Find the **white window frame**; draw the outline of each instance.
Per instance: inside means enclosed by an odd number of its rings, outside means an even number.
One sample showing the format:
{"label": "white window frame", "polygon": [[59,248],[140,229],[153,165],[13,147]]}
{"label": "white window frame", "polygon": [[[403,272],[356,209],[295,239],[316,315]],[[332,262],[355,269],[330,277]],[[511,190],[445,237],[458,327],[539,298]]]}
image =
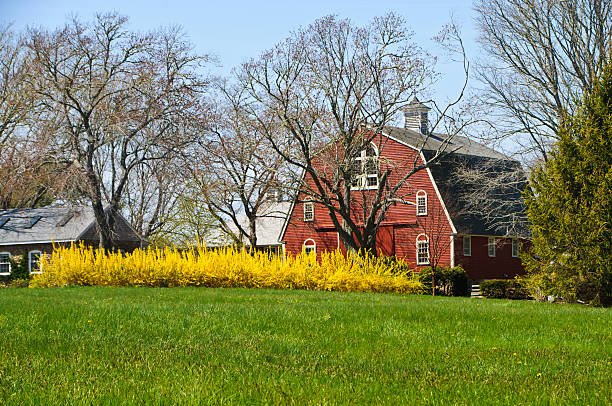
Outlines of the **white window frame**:
{"label": "white window frame", "polygon": [[[29,273],[32,274],[41,274],[42,272],[42,266],[41,261],[43,253],[38,250],[28,251],[28,265]],[[39,258],[38,263],[39,265],[38,270],[33,271],[32,268],[32,258],[33,254],[38,254]]]}
{"label": "white window frame", "polygon": [[518,256],[519,246],[519,242],[518,238],[513,238],[512,241],[512,256],[513,258],[517,258]]}
{"label": "white window frame", "polygon": [[[304,202],[303,208],[304,210],[304,221],[306,222],[310,222],[314,221],[315,217],[315,213],[314,202],[310,201],[306,201],[308,202]],[[311,217],[307,217],[307,213],[311,212]],[[306,209],[310,207],[310,210]]]}
{"label": "white window frame", "polygon": [[[471,240],[472,242],[471,236],[463,236],[463,256],[471,256]],[[467,250],[465,249],[468,248]]]}
{"label": "white window frame", "polygon": [[488,240],[488,256],[491,257],[496,257],[496,238],[494,237],[489,237]]}
{"label": "white window frame", "polygon": [[419,190],[416,195],[416,208],[417,216],[426,216],[428,213],[428,200],[426,191],[422,190]]}
{"label": "white window frame", "polygon": [[[417,265],[430,265],[430,250],[429,237],[425,234],[419,234],[416,239],[416,255]],[[426,249],[426,253],[427,257],[425,261],[421,261],[419,253],[421,244],[425,244],[424,246]],[[425,240],[420,239],[424,236]]]}
{"label": "white window frame", "polygon": [[[0,265],[8,265],[8,272],[0,272],[0,275],[10,275],[12,271],[12,266],[10,261],[8,261],[6,262],[0,262]],[[8,259],[10,260],[11,256],[11,253],[9,252],[0,252],[0,255],[8,255]]]}
{"label": "white window frame", "polygon": [[[359,174],[355,175],[355,179],[357,180],[357,185],[351,184],[351,190],[374,190],[378,189],[379,185],[379,152],[377,147],[374,143],[370,143],[374,153],[374,156],[367,156],[367,147],[361,151],[359,157],[354,158],[353,162],[358,161],[361,169]],[[374,175],[367,174],[367,167],[366,167],[368,159],[372,159],[375,163],[377,168],[376,179],[376,185],[368,185],[368,178],[374,178]],[[353,179],[351,179],[351,183],[353,183]]]}
{"label": "white window frame", "polygon": [[[308,254],[313,251],[316,255],[316,242],[312,239],[309,238],[304,241],[303,246],[304,251]],[[310,244],[307,242],[311,242]]]}

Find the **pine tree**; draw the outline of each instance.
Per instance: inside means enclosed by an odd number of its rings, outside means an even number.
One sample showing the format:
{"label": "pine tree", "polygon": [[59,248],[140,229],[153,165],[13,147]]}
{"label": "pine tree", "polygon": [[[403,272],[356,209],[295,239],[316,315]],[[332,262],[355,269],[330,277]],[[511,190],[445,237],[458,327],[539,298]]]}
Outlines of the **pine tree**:
{"label": "pine tree", "polygon": [[596,304],[610,304],[612,300],[612,64],[607,66],[591,94],[586,94],[579,109],[573,117],[567,117],[558,134],[559,140],[549,160],[532,172],[531,189],[527,193],[528,215],[532,224],[533,246],[530,254],[524,258],[532,281],[541,292],[562,297],[569,300],[583,300]]}

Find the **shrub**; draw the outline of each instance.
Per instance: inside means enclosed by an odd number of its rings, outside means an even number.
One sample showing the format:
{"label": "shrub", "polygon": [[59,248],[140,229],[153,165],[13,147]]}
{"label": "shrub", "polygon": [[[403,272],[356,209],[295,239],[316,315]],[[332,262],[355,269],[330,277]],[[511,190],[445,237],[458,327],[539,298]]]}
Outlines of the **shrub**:
{"label": "shrub", "polygon": [[29,278],[23,278],[21,279],[13,279],[8,285],[8,287],[13,288],[25,288],[29,286],[30,280]]}
{"label": "shrub", "polygon": [[0,282],[9,283],[14,280],[19,279],[29,279],[30,276],[28,266],[28,260],[27,253],[24,253],[24,255],[17,259],[10,257],[9,261],[11,265],[11,273],[8,275],[4,275],[0,276]]}
{"label": "shrub", "polygon": [[11,263],[11,280],[22,279],[29,279],[30,275],[28,265],[28,256],[26,252],[17,260],[10,258],[9,260]]}
{"label": "shrub", "polygon": [[505,279],[494,279],[480,282],[480,289],[481,293],[484,297],[501,299],[505,298],[510,299],[526,299],[530,297],[529,292],[520,280],[516,279],[507,280]]}
{"label": "shrub", "polygon": [[201,250],[191,249],[183,251],[167,248],[163,249],[137,250],[128,254],[107,252],[86,247],[56,247],[50,258],[42,258],[43,273],[33,277],[31,286],[43,287],[77,285],[118,286],[147,286],[160,287],[185,286],[266,288],[403,293],[421,293],[425,288],[409,273],[403,273],[372,256],[356,257],[346,257],[339,251],[321,253],[320,262],[315,256],[303,253],[285,258],[264,252],[256,252],[251,255],[247,251],[230,248],[215,250]]}
{"label": "shrub", "polygon": [[[436,294],[446,296],[468,296],[469,291],[467,274],[461,266],[451,268],[449,267],[437,267],[435,273],[434,273],[436,285]],[[431,294],[432,276],[432,267],[424,268],[418,275],[418,278],[427,288],[429,294]]]}

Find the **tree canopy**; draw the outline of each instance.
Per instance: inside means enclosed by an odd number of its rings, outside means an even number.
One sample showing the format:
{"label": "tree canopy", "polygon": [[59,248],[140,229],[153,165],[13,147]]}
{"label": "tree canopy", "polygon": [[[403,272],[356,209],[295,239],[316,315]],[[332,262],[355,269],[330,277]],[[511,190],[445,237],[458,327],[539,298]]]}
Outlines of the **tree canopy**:
{"label": "tree canopy", "polygon": [[526,262],[529,272],[540,281],[539,287],[546,293],[564,297],[571,300],[583,300],[595,303],[609,303],[612,298],[612,136],[612,65],[608,64],[592,91],[586,94],[576,113],[567,119],[557,133],[559,140],[548,161],[532,173],[532,189],[527,196],[528,214],[533,226],[533,250]]}

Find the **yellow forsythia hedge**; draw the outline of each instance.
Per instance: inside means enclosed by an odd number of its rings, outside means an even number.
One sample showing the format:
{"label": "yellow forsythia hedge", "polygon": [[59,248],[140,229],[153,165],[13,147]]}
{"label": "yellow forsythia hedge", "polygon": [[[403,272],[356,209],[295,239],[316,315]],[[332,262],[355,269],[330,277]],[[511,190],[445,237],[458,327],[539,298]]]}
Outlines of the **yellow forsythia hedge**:
{"label": "yellow forsythia hedge", "polygon": [[423,285],[406,272],[402,273],[372,257],[347,258],[339,251],[322,254],[320,263],[314,256],[303,253],[295,257],[290,256],[286,258],[259,252],[251,256],[248,252],[231,248],[216,250],[202,250],[199,255],[197,249],[182,251],[168,248],[160,249],[137,250],[129,254],[106,252],[88,247],[72,246],[68,247],[56,247],[50,258],[43,258],[41,263],[43,272],[33,277],[30,286],[37,287],[68,286],[141,286],[162,287],[185,286],[297,289],[360,292],[418,293],[425,291]]}

